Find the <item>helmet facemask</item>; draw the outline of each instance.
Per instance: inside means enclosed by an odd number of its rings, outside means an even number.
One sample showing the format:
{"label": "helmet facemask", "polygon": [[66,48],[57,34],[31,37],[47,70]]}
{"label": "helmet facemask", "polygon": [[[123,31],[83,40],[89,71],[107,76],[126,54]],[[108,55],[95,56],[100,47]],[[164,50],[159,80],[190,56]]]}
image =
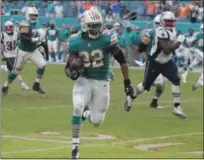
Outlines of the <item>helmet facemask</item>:
{"label": "helmet facemask", "polygon": [[97,39],[99,36],[101,32],[102,26],[102,24],[100,23],[87,23],[86,26],[86,31],[88,34],[89,38],[93,39]]}
{"label": "helmet facemask", "polygon": [[36,14],[29,14],[30,21],[33,23],[35,23],[37,19],[38,15]]}
{"label": "helmet facemask", "polygon": [[176,22],[177,21],[172,19],[172,20],[165,19],[167,20],[164,20],[164,27],[168,29],[172,29],[175,28]]}
{"label": "helmet facemask", "polygon": [[14,29],[14,25],[11,21],[7,21],[4,25],[4,29],[6,33],[11,34],[12,34]]}

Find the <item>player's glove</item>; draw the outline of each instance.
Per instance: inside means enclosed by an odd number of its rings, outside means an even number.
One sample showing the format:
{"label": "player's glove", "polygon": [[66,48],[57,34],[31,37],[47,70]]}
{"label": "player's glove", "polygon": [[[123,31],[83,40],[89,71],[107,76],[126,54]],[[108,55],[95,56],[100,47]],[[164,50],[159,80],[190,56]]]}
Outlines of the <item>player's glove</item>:
{"label": "player's glove", "polygon": [[65,73],[67,76],[68,77],[73,80],[77,80],[78,77],[81,76],[82,72],[83,72],[83,68],[70,68],[66,66],[65,69]]}
{"label": "player's glove", "polygon": [[134,97],[134,90],[132,86],[131,87],[131,83],[130,79],[126,79],[128,80],[124,80],[124,82],[125,92],[127,96]]}

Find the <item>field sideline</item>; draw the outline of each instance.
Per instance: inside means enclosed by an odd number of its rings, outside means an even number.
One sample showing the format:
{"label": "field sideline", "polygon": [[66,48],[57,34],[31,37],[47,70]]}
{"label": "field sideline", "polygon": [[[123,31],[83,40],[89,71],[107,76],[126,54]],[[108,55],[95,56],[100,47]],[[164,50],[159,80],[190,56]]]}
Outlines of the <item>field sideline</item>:
{"label": "field sideline", "polygon": [[[189,76],[189,83],[181,85],[182,97],[182,106],[187,117],[185,120],[180,120],[172,114],[173,99],[171,93],[171,84],[168,82],[167,86],[161,98],[160,103],[165,108],[161,109],[151,109],[149,105],[154,94],[155,88],[153,87],[149,95],[145,94],[141,95],[134,103],[132,110],[128,113],[124,111],[123,106],[125,95],[123,89],[123,81],[120,69],[114,68],[115,80],[111,82],[111,103],[104,122],[100,127],[96,128],[86,122],[83,127],[80,151],[81,158],[175,158],[203,158],[203,90],[199,89],[193,93],[191,89],[192,82],[198,77],[199,73],[191,73]],[[2,141],[1,154],[2,158],[69,158],[71,150],[71,127],[72,105],[72,92],[73,82],[65,76],[63,65],[55,65],[49,64],[46,70],[45,75],[42,81],[42,86],[47,91],[46,95],[40,95],[32,91],[23,91],[17,81],[11,85],[8,96],[2,98],[2,106],[1,110],[2,116]],[[36,67],[32,64],[28,63],[22,73],[23,77],[31,88],[34,79]],[[143,79],[143,71],[131,69],[130,73],[133,85],[135,86]],[[6,78],[6,72],[2,71],[2,83]]]}

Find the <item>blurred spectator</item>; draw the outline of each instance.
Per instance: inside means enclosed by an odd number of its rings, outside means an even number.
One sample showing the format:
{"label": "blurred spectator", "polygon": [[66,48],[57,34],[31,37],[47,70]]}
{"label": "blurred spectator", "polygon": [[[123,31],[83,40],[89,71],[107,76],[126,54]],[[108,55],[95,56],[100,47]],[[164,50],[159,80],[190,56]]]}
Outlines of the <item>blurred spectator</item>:
{"label": "blurred spectator", "polygon": [[57,2],[56,6],[54,7],[55,17],[58,18],[62,18],[65,16],[63,15],[64,9],[62,5],[61,2]]}
{"label": "blurred spectator", "polygon": [[190,9],[188,5],[187,6],[186,2],[183,1],[181,5],[182,6],[179,6],[178,10],[177,15],[179,18],[180,19],[186,19],[186,18],[189,14],[190,13]]}
{"label": "blurred spectator", "polygon": [[67,25],[63,24],[62,25],[62,26],[60,30],[59,31],[59,38],[58,36],[59,40],[59,46],[58,44],[59,48],[58,59],[61,61],[65,62],[66,61],[67,53],[67,42],[68,38],[70,35],[70,31]]}
{"label": "blurred spectator", "polygon": [[146,8],[147,9],[143,2],[137,2],[137,6],[136,11],[137,14],[139,19],[142,19],[144,16],[146,12]]}
{"label": "blurred spectator", "polygon": [[199,22],[203,22],[204,24],[204,14],[203,13],[204,11],[203,6],[204,8],[202,0],[200,4],[199,2],[198,15],[198,17],[197,18]]}
{"label": "blurred spectator", "polygon": [[5,13],[4,7],[5,9],[4,5],[1,5],[1,15],[4,15]]}
{"label": "blurred spectator", "polygon": [[190,11],[190,21],[193,23],[197,22],[197,20],[199,12],[198,13],[199,9],[198,3],[194,2],[193,3],[192,1],[193,5]]}
{"label": "blurred spectator", "polygon": [[21,10],[21,12],[24,16],[27,12],[28,6],[29,8],[28,1],[23,7]]}
{"label": "blurred spectator", "polygon": [[144,2],[147,8],[146,15],[147,13],[147,17],[148,15],[152,20],[154,18],[156,11],[155,13],[156,9],[156,2],[148,1],[146,1]]}
{"label": "blurred spectator", "polygon": [[55,3],[51,2],[53,1],[48,1],[48,3],[46,13],[46,17],[51,18],[55,17],[54,16],[54,11]]}
{"label": "blurred spectator", "polygon": [[105,17],[105,21],[104,19],[105,24],[112,24],[114,20],[112,11],[113,10],[109,9],[106,16]]}
{"label": "blurred spectator", "polygon": [[127,27],[126,30],[127,33],[125,37],[126,37],[125,43],[126,45],[126,51],[128,55],[128,61],[130,66],[134,66],[135,64],[134,59],[135,61],[135,48],[136,50],[135,41],[135,33],[132,29],[131,27]]}

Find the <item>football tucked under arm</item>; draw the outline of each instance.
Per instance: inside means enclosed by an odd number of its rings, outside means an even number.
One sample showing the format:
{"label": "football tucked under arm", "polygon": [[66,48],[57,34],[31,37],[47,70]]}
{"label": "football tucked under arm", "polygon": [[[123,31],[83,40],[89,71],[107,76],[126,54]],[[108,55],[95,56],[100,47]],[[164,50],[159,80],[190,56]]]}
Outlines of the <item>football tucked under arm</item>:
{"label": "football tucked under arm", "polygon": [[68,57],[67,62],[65,68],[65,73],[67,76],[68,77],[73,80],[76,80],[80,75],[81,77],[81,75],[83,71],[84,65],[81,59],[79,58],[78,57],[76,54],[69,54],[69,59]]}
{"label": "football tucked under arm", "polygon": [[158,44],[162,51],[166,54],[170,54],[174,52],[181,44],[182,43],[184,42],[185,38],[184,36],[180,35],[177,39],[177,40],[172,41],[171,42],[170,37],[167,31],[163,30],[162,30],[156,34],[158,34]]}

